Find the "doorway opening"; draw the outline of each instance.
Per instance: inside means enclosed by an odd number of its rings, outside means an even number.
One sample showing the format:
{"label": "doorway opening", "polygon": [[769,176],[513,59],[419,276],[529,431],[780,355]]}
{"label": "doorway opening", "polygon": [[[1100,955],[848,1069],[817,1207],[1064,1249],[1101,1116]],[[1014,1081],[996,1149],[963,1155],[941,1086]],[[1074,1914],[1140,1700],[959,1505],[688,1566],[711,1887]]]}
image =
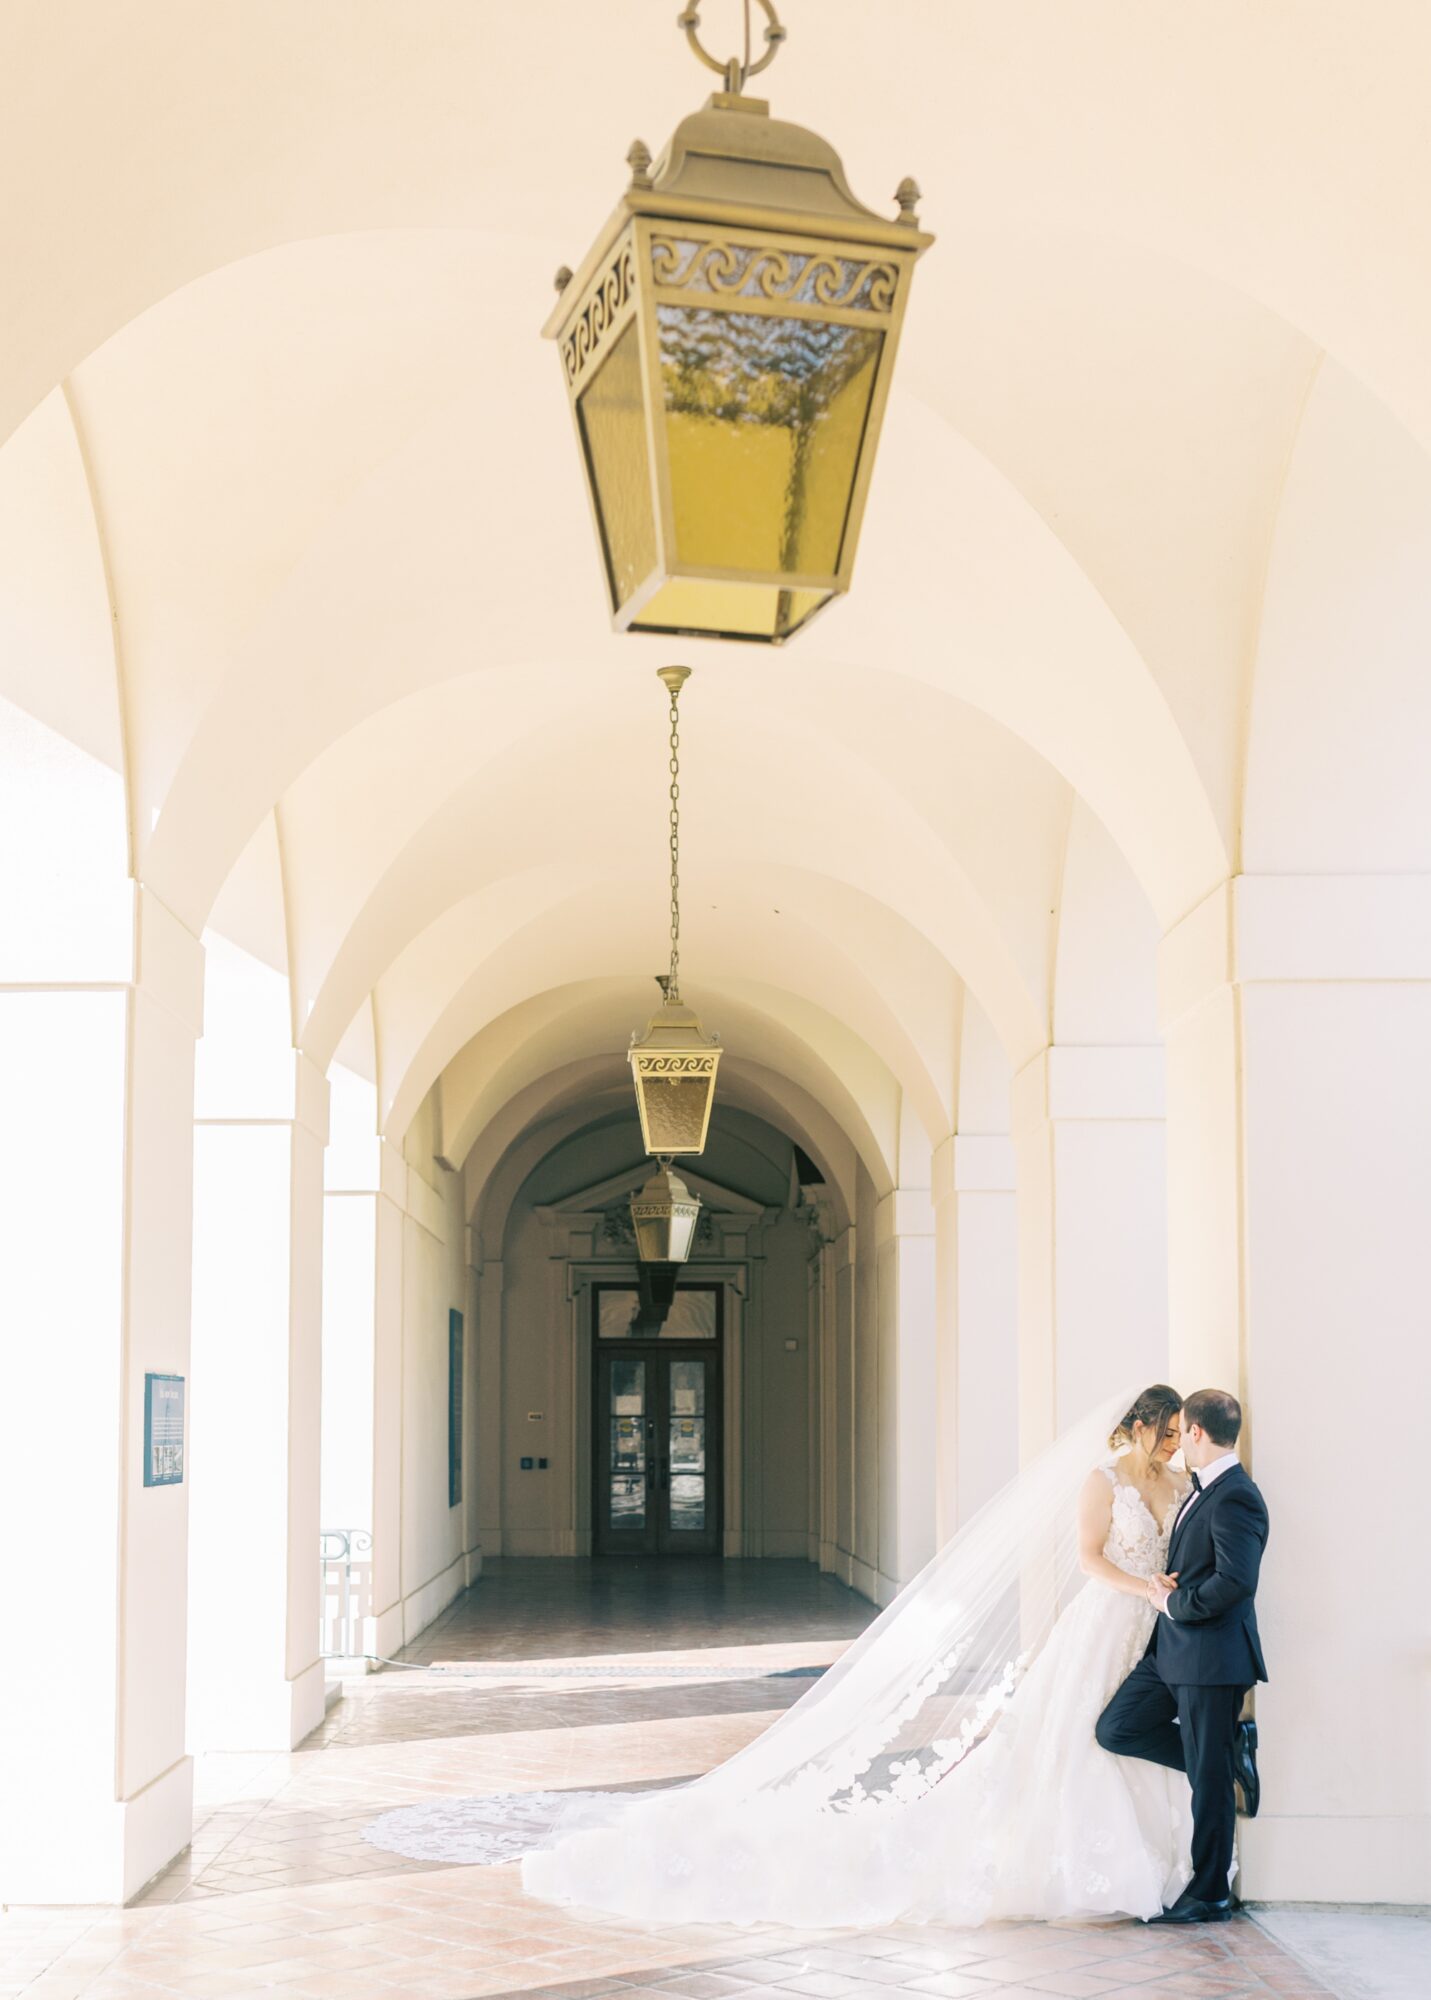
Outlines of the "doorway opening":
{"label": "doorway opening", "polygon": [[594,1378],[593,1408],[593,1548],[597,1554],[719,1555],[722,1547],[722,1409],[723,1287],[715,1284],[678,1285],[670,1313],[655,1337],[636,1337],[640,1300],[636,1286],[599,1284],[592,1287]]}

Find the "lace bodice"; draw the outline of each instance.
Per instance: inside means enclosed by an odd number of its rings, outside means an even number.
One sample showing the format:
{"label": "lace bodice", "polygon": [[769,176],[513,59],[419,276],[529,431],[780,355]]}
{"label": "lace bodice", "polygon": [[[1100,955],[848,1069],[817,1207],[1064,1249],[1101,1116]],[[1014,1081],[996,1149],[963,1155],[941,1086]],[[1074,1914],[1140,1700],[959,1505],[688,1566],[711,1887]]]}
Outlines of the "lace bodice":
{"label": "lace bodice", "polygon": [[1167,1525],[1162,1529],[1136,1487],[1121,1478],[1115,1461],[1099,1467],[1113,1488],[1112,1515],[1109,1532],[1103,1551],[1105,1558],[1117,1567],[1134,1576],[1147,1577],[1164,1571],[1177,1503],[1170,1485]]}

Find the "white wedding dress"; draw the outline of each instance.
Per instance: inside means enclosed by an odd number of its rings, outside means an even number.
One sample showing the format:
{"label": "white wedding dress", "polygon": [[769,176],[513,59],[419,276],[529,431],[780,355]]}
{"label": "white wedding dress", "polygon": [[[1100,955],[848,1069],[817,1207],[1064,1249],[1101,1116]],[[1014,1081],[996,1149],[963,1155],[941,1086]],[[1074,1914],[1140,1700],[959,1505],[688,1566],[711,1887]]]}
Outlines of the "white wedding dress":
{"label": "white wedding dress", "polygon": [[[1191,1793],[1184,1775],[1101,1751],[1093,1734],[1099,1712],[1144,1652],[1155,1616],[1149,1603],[1077,1572],[1074,1499],[1111,1417],[1097,1411],[1014,1482],[939,1555],[803,1698],[743,1751],[694,1782],[661,1791],[491,1796],[398,1810],[366,1830],[373,1844],[427,1860],[522,1860],[524,1887],[539,1898],[655,1922],[774,1923],[816,1929],[924,1920],[971,1926],[1006,1919],[1156,1915],[1190,1879]],[[1105,1557],[1129,1575],[1150,1576],[1165,1568],[1172,1514],[1159,1524],[1113,1458],[1100,1466],[1113,1491]]]}

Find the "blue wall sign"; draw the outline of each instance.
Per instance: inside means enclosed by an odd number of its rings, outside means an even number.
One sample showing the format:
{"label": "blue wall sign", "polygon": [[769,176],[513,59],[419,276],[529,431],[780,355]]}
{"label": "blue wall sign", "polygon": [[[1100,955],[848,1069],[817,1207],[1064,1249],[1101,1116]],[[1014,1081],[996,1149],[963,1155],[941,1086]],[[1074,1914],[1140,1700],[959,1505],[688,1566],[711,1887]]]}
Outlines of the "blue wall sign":
{"label": "blue wall sign", "polygon": [[184,1377],[169,1374],[145,1373],[143,1482],[146,1487],[181,1484],[184,1476]]}

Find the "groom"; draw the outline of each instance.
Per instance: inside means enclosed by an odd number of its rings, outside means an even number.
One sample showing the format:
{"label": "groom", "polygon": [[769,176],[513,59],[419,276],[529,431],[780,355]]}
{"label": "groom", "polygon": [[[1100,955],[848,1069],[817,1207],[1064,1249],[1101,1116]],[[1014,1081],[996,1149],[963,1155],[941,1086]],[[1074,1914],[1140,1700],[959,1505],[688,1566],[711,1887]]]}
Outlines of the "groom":
{"label": "groom", "polygon": [[1236,1399],[1221,1390],[1201,1390],[1187,1399],[1182,1408],[1182,1449],[1193,1483],[1174,1524],[1168,1555],[1169,1575],[1150,1579],[1148,1589],[1158,1613],[1146,1654],[1105,1708],[1096,1727],[1097,1742],[1110,1753],[1146,1759],[1187,1773],[1193,1790],[1192,1878],[1176,1903],[1151,1922],[1176,1925],[1225,1921],[1231,1917],[1229,1890],[1235,1831],[1234,1778],[1242,1784],[1247,1814],[1254,1817],[1258,1802],[1255,1723],[1238,1721],[1245,1696],[1252,1684],[1266,1679],[1254,1608],[1260,1562],[1268,1533],[1268,1509],[1235,1452],[1243,1415]]}

